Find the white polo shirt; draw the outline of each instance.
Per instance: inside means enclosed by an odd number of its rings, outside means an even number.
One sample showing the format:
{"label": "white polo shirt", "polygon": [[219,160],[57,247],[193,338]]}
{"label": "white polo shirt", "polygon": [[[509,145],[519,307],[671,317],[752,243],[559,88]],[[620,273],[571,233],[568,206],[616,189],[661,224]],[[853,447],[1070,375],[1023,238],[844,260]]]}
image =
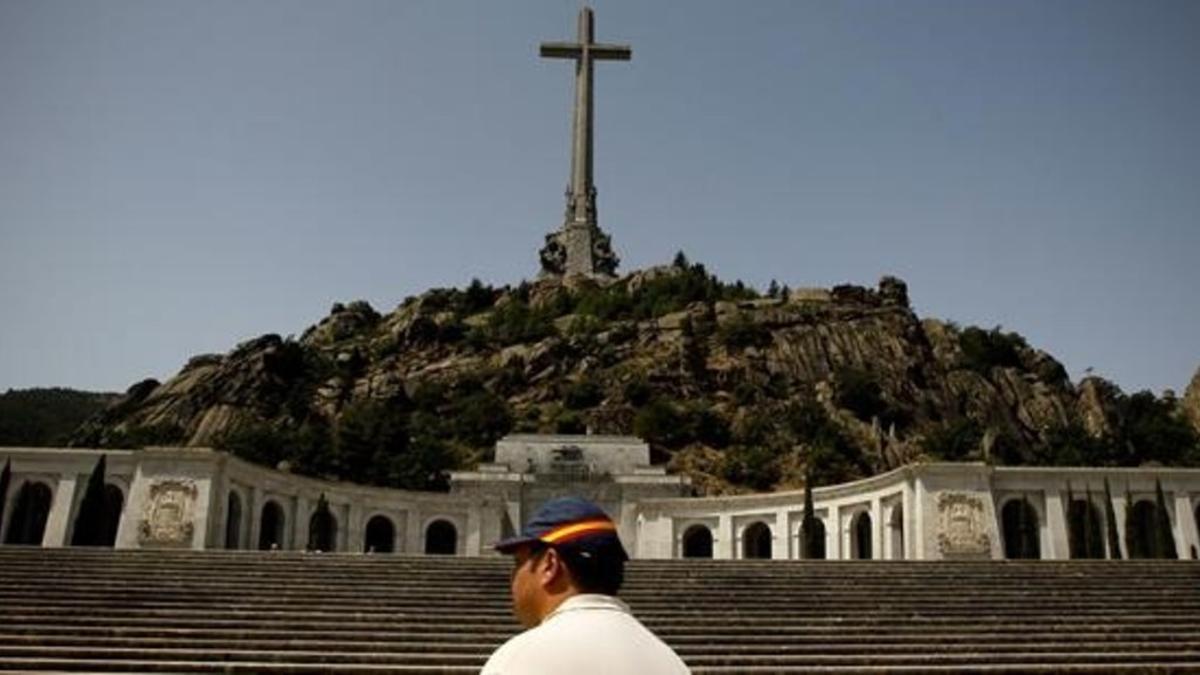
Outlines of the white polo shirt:
{"label": "white polo shirt", "polygon": [[689,675],[691,671],[674,652],[634,617],[625,603],[615,597],[596,594],[583,594],[569,597],[544,619],[541,624],[511,638],[493,653],[483,668],[482,675]]}

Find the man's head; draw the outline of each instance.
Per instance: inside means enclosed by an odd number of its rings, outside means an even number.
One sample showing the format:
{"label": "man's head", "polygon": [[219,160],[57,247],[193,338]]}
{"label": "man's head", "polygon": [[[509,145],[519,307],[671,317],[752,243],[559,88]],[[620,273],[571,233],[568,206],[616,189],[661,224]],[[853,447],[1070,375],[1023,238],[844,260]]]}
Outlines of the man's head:
{"label": "man's head", "polygon": [[511,584],[515,614],[524,626],[536,625],[566,598],[581,593],[616,595],[623,581],[624,564],[628,557],[617,535],[615,524],[599,507],[579,497],[566,497],[551,500],[542,505],[522,530],[521,534],[497,543],[494,548],[515,558]]}

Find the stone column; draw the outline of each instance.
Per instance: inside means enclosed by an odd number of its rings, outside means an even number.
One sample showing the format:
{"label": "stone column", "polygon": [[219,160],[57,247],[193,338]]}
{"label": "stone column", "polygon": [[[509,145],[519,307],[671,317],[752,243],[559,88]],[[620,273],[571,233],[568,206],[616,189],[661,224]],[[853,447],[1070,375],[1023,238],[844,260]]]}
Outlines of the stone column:
{"label": "stone column", "polygon": [[[77,476],[73,474],[69,475],[64,474],[59,477],[46,523],[42,542],[42,546],[49,547],[62,547],[68,544],[67,538],[70,525],[77,486]],[[5,514],[11,516],[11,511]]]}
{"label": "stone column", "polygon": [[422,545],[424,535],[422,530],[421,515],[417,506],[410,506],[407,515],[407,519],[405,543],[405,548],[404,552],[412,554],[424,553],[424,549]]}
{"label": "stone column", "polygon": [[928,558],[926,547],[927,534],[926,536],[927,522],[926,516],[927,492],[923,480],[918,476],[914,478],[911,492],[905,492],[911,498],[911,504],[907,505],[911,512],[905,516],[910,519],[914,526],[908,538],[910,550],[912,554],[911,559],[918,560],[923,560]]}
{"label": "stone column", "polygon": [[352,501],[347,508],[346,525],[345,529],[346,534],[340,550],[351,553],[365,552],[365,510],[360,501]]}
{"label": "stone column", "polygon": [[308,544],[308,522],[310,515],[309,500],[303,496],[297,495],[293,502],[293,511],[291,517],[293,525],[290,550],[305,550]]}
{"label": "stone column", "polygon": [[839,560],[843,559],[843,526],[841,522],[841,509],[836,505],[829,505],[826,526],[827,545],[826,558],[830,560]]}
{"label": "stone column", "polygon": [[461,552],[462,555],[475,557],[480,555],[482,550],[482,522],[479,503],[475,503],[468,508],[465,526],[466,531],[462,537]]}
{"label": "stone column", "polygon": [[[1069,541],[1066,526],[1066,514],[1062,492],[1056,490],[1048,490],[1045,494],[1045,522],[1040,530],[1043,534],[1041,541],[1044,559],[1070,559]],[[998,538],[1003,541],[1002,526]]]}
{"label": "stone column", "polygon": [[718,517],[718,523],[713,552],[715,559],[732,559],[736,558],[734,531],[732,516],[726,513],[721,513]]}
{"label": "stone column", "polygon": [[773,545],[772,557],[777,559],[786,560],[792,558],[792,538],[789,526],[787,509],[781,508],[775,513],[774,538],[775,545]]}
{"label": "stone column", "polygon": [[1197,530],[1194,514],[1190,500],[1185,492],[1177,489],[1174,493],[1174,531],[1176,539],[1180,544],[1177,548],[1180,559],[1193,559],[1193,548],[1200,556],[1200,534]]}
{"label": "stone column", "polygon": [[916,528],[917,502],[915,498],[912,481],[911,480],[905,483],[901,501],[904,510],[902,522],[903,523],[904,559],[911,560],[916,558],[919,549],[917,545]]}
{"label": "stone column", "polygon": [[[887,529],[883,516],[882,503],[880,497],[874,497],[871,502],[871,515],[873,526],[872,532],[873,544],[872,558],[881,560],[889,558],[890,551],[885,551],[885,544]],[[890,541],[887,546],[890,550]]]}
{"label": "stone column", "polygon": [[263,493],[256,485],[250,484],[248,501],[249,513],[249,526],[247,529],[249,539],[245,544],[245,548],[251,550],[257,549],[260,536],[261,520],[261,512],[264,501]]}

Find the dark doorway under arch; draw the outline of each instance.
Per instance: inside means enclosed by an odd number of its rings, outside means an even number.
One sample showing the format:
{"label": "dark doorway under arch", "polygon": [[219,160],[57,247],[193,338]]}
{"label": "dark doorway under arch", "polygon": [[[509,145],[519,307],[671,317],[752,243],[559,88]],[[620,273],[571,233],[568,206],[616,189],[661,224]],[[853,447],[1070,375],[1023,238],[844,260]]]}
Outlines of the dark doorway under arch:
{"label": "dark doorway under arch", "polygon": [[439,519],[430,523],[426,529],[425,553],[435,555],[455,555],[457,551],[457,531],[454,525],[447,520]]}
{"label": "dark doorway under arch", "polygon": [[854,517],[852,527],[852,559],[869,560],[873,558],[873,534],[870,514],[866,512],[861,512]]}
{"label": "dark doorway under arch", "polygon": [[1005,556],[1008,559],[1040,559],[1040,528],[1037,512],[1026,499],[1013,499],[1004,505],[1001,511],[1002,530]]}
{"label": "dark doorway under arch", "polygon": [[1126,538],[1130,559],[1145,559],[1158,557],[1156,542],[1157,531],[1156,506],[1152,501],[1142,500],[1136,503],[1127,519]]}
{"label": "dark doorway under arch", "polygon": [[744,559],[772,559],[772,534],[769,526],[762,522],[756,522],[746,527],[743,533],[742,550]]}
{"label": "dark doorway under arch", "polygon": [[52,501],[52,490],[40,482],[25,481],[18,492],[12,514],[8,519],[8,525],[4,543],[18,545],[41,545]]}
{"label": "dark doorway under arch", "polygon": [[227,504],[227,514],[225,534],[225,548],[233,550],[241,547],[242,500],[236,491],[231,490],[228,495]]}
{"label": "dark doorway under arch", "polygon": [[684,558],[713,558],[713,538],[710,529],[706,526],[697,524],[690,527],[684,532],[682,545]]}
{"label": "dark doorway under arch", "polygon": [[1102,532],[1100,511],[1090,501],[1079,499],[1073,500],[1068,509],[1068,540],[1070,557],[1074,559],[1105,559],[1105,545]]}
{"label": "dark doorway under arch", "polygon": [[276,502],[268,501],[263,507],[260,520],[260,528],[258,546],[259,550],[281,549],[284,545],[285,517],[282,509]]}
{"label": "dark doorway under arch", "polygon": [[107,517],[104,522],[104,527],[100,535],[100,545],[108,547],[114,547],[123,510],[124,500],[123,491],[114,484],[106,484],[104,492],[104,506]]}
{"label": "dark doorway under arch", "polygon": [[395,549],[395,529],[391,520],[381,515],[376,515],[368,521],[365,533],[364,552],[372,553],[393,553]]}

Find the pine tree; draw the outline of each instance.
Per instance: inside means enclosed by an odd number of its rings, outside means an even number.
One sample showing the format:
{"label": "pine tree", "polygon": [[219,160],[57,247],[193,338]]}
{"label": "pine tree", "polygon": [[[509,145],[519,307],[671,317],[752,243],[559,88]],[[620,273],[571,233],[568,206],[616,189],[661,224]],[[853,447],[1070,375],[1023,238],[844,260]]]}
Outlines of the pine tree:
{"label": "pine tree", "polygon": [[71,546],[102,546],[110,544],[105,540],[105,534],[110,529],[109,525],[111,516],[108,512],[105,496],[106,455],[101,455],[90,477],[74,525]]}
{"label": "pine tree", "polygon": [[1113,499],[1108,479],[1104,478],[1105,500],[1105,512],[1107,527],[1107,535],[1110,559],[1122,560],[1117,522],[1113,505]]}
{"label": "pine tree", "polygon": [[1155,557],[1169,559],[1177,559],[1178,555],[1171,525],[1170,514],[1167,507],[1161,481],[1156,478],[1155,541]]}

